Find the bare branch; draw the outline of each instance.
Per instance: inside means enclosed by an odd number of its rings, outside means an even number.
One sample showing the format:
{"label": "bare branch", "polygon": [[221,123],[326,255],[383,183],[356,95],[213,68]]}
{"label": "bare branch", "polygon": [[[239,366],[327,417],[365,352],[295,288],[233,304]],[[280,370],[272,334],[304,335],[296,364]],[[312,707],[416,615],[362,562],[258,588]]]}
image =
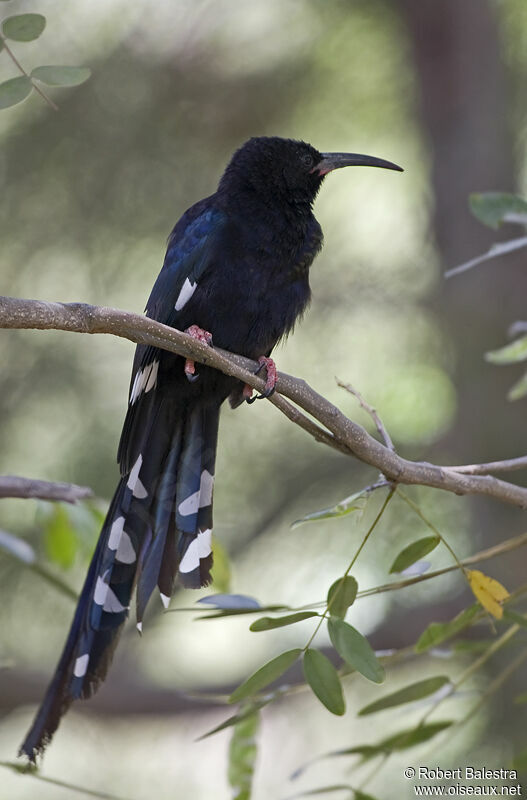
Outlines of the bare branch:
{"label": "bare branch", "polygon": [[[277,384],[277,393],[269,401],[315,438],[343,452],[349,453],[383,473],[390,482],[429,486],[462,495],[469,494],[488,496],[523,508],[527,508],[527,488],[503,481],[490,475],[465,474],[461,471],[432,464],[414,462],[404,459],[368,434],[366,430],[348,418],[335,406],[311,388],[305,381],[280,373]],[[54,329],[93,334],[98,333],[112,334],[139,343],[152,345],[181,355],[218,369],[261,391],[264,387],[264,380],[253,374],[258,364],[248,359],[216,348],[212,349],[182,332],[143,316],[110,308],[78,303],[66,304],[0,297],[0,327],[18,329]],[[313,421],[285,402],[282,394],[316,420]]]}
{"label": "bare branch", "polygon": [[356,397],[361,407],[369,414],[373,421],[379,434],[383,440],[387,448],[395,453],[395,448],[391,438],[375,408],[365,401],[360,392],[350,385],[342,382],[337,378],[337,382],[338,386],[344,389]]}
{"label": "bare branch", "polygon": [[62,501],[74,504],[79,500],[94,496],[90,488],[68,483],[53,482],[16,476],[0,476],[0,498],[30,498],[54,501]]}
{"label": "bare branch", "polygon": [[480,464],[464,465],[444,467],[444,469],[453,470],[459,473],[474,475],[483,475],[495,472],[505,472],[518,470],[527,468],[527,456],[516,457],[511,459]]}

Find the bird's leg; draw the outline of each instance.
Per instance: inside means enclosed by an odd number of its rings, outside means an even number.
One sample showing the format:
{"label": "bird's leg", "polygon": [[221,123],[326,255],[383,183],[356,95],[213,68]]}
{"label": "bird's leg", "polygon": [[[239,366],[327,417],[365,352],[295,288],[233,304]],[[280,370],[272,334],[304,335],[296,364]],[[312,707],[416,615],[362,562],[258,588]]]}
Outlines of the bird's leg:
{"label": "bird's leg", "polygon": [[266,376],[266,382],[264,390],[262,394],[252,397],[253,388],[246,383],[243,390],[243,396],[247,403],[251,404],[257,399],[264,399],[269,397],[274,393],[277,380],[277,371],[275,363],[273,359],[263,356],[258,359],[259,366],[255,373],[258,374],[265,367],[267,375]]}
{"label": "bird's leg", "polygon": [[[196,325],[193,325],[185,330],[185,332],[202,343],[212,346],[212,334]],[[187,358],[185,362],[184,371],[188,380],[191,382],[195,382],[200,376],[195,372],[195,364],[194,360]]]}

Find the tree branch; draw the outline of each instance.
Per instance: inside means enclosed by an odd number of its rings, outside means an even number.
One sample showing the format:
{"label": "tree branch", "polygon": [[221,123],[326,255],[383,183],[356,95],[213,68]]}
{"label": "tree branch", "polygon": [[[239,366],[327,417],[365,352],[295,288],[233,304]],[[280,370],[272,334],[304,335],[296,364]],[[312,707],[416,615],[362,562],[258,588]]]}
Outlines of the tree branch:
{"label": "tree branch", "polygon": [[54,501],[62,501],[70,503],[75,503],[79,500],[94,496],[90,488],[68,483],[60,483],[28,478],[17,476],[0,476],[0,498],[30,498]]}
{"label": "tree branch", "polygon": [[[429,486],[462,495],[469,494],[488,496],[523,508],[527,508],[527,488],[506,482],[489,475],[466,474],[459,469],[406,460],[369,435],[365,429],[345,416],[339,409],[311,388],[305,381],[280,373],[277,384],[277,393],[270,398],[270,402],[316,439],[342,452],[352,455],[383,473],[388,480],[399,483]],[[99,333],[112,334],[135,342],[156,346],[218,369],[261,391],[264,387],[264,380],[253,374],[258,365],[247,358],[205,345],[182,332],[140,315],[115,309],[79,303],[62,304],[6,297],[0,297],[0,328],[25,329],[53,329],[92,334]],[[285,400],[281,395],[285,396],[313,418],[311,419]]]}
{"label": "tree branch", "polygon": [[479,475],[488,474],[494,472],[505,472],[523,469],[527,469],[527,456],[523,456],[510,459],[480,464],[464,465],[444,467],[446,469],[453,470],[460,473],[475,475]]}

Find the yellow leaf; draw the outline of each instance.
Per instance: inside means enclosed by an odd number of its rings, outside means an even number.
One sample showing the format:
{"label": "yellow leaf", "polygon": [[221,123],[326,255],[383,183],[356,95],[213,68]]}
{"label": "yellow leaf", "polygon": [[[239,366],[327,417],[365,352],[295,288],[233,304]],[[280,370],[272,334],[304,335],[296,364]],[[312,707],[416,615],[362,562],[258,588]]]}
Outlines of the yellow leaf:
{"label": "yellow leaf", "polygon": [[487,576],[479,570],[467,570],[467,574],[471,589],[477,599],[485,609],[497,619],[501,619],[503,615],[503,610],[500,603],[509,597],[509,593],[505,587],[496,580]]}

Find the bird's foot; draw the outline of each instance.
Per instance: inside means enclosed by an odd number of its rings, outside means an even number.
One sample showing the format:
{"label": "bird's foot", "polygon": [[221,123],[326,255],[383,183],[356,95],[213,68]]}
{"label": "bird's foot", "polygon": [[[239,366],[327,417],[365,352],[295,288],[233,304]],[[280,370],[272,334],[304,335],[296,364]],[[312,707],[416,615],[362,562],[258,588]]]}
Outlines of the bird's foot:
{"label": "bird's foot", "polygon": [[263,356],[258,359],[259,366],[255,373],[258,374],[265,367],[267,375],[266,376],[266,383],[263,393],[252,397],[253,388],[247,384],[244,386],[243,395],[247,403],[251,404],[257,399],[264,399],[269,397],[274,393],[277,380],[277,371],[275,363],[273,359]]}
{"label": "bird's foot", "polygon": [[[193,325],[185,330],[185,332],[202,343],[212,346],[212,334],[196,325]],[[189,382],[195,382],[199,377],[195,370],[195,364],[194,360],[187,358],[185,362],[184,371]]]}

